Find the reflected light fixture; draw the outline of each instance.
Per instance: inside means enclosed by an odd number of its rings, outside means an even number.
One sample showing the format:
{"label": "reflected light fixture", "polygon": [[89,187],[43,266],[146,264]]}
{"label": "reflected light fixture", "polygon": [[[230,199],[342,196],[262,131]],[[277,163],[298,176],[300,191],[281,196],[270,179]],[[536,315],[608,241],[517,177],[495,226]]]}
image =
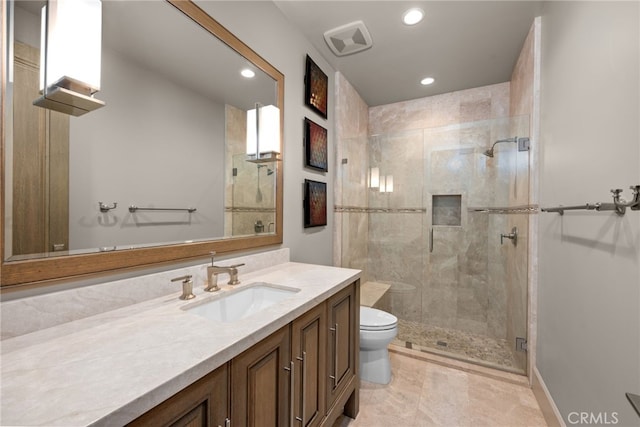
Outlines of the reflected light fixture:
{"label": "reflected light fixture", "polygon": [[424,11],[419,8],[413,8],[406,11],[402,16],[402,20],[404,24],[410,26],[415,25],[420,22],[421,22],[424,16]]}
{"label": "reflected light fixture", "polygon": [[49,0],[42,10],[41,23],[41,51],[40,88],[42,96],[34,101],[34,105],[58,111],[75,116],[79,116],[104,106],[104,102],[93,97],[100,89],[102,14],[102,4],[100,0]]}
{"label": "reflected light fixture", "polygon": [[421,84],[426,86],[429,85],[433,84],[435,81],[436,80],[432,77],[424,77],[420,82]]}
{"label": "reflected light fixture", "polygon": [[379,191],[382,193],[389,193],[393,192],[393,176],[391,175],[386,175],[388,176],[384,176],[380,177],[380,184]]}
{"label": "reflected light fixture", "polygon": [[380,185],[380,175],[379,168],[375,167],[374,168],[370,168],[369,175],[369,188],[378,188]]}
{"label": "reflected light fixture", "polygon": [[240,73],[243,77],[248,78],[252,78],[255,76],[255,72],[253,70],[246,68],[242,70],[241,71]]}
{"label": "reflected light fixture", "polygon": [[279,160],[280,148],[280,113],[278,108],[274,105],[262,106],[256,103],[256,108],[247,111],[247,123],[246,146],[247,161],[258,163],[271,162]]}

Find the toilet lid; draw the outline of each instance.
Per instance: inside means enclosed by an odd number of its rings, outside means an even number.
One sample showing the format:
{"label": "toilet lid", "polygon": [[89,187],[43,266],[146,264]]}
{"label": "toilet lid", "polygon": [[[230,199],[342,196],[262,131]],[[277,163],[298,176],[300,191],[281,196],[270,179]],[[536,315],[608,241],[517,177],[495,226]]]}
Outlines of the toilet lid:
{"label": "toilet lid", "polygon": [[360,309],[360,330],[386,330],[394,328],[397,326],[397,317],[387,312],[369,307],[361,306]]}

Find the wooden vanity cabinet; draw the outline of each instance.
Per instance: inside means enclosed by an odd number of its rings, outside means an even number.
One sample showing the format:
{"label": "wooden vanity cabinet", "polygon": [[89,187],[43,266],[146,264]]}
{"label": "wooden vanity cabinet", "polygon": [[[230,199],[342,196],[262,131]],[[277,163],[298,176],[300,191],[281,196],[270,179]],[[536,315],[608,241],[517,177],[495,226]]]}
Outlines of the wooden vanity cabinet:
{"label": "wooden vanity cabinet", "polygon": [[326,384],[326,369],[327,321],[325,304],[322,303],[295,320],[292,324],[292,351],[291,355],[294,366],[294,373],[293,414],[296,422],[294,426],[312,427],[319,426],[323,420],[326,412],[326,400],[325,396]]}
{"label": "wooden vanity cabinet", "polygon": [[245,351],[203,378],[194,383],[132,422],[129,426],[250,427],[331,427],[342,413],[355,419],[358,412],[359,300],[359,280],[344,289]]}
{"label": "wooden vanity cabinet", "polygon": [[170,427],[209,427],[214,426],[227,427],[229,417],[229,375],[228,362],[207,375],[128,424],[131,427],[165,426]]}
{"label": "wooden vanity cabinet", "polygon": [[344,413],[354,419],[357,414],[359,405],[357,392],[353,392],[359,387],[359,306],[359,281],[356,282],[329,298],[326,303],[329,333],[327,349],[327,407],[329,411],[336,412],[333,407],[339,404],[344,405]]}
{"label": "wooden vanity cabinet", "polygon": [[231,360],[231,426],[236,427],[273,426],[290,426],[290,372],[291,366],[290,333],[289,324]]}

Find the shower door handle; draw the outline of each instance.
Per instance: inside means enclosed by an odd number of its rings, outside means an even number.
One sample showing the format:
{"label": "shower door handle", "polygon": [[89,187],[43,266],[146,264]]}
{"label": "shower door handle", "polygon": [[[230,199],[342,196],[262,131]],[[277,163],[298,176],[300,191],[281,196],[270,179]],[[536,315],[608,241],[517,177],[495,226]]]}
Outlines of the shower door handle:
{"label": "shower door handle", "polygon": [[432,253],[434,248],[434,231],[433,226],[430,230],[429,239],[429,252]]}

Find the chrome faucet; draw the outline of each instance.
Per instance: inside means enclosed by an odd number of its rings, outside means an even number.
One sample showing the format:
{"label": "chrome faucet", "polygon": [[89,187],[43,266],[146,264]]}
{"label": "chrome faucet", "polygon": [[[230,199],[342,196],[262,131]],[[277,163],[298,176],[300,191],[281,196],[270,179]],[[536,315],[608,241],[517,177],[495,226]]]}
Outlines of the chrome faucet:
{"label": "chrome faucet", "polygon": [[210,252],[211,256],[211,266],[207,266],[207,285],[204,290],[208,292],[215,292],[220,290],[220,289],[217,283],[218,275],[217,269],[214,265],[214,257],[216,253],[215,251]]}
{"label": "chrome faucet", "polygon": [[218,274],[222,273],[226,273],[230,276],[229,280],[228,285],[236,285],[241,283],[238,279],[238,272],[237,268],[245,265],[244,263],[228,266],[218,266],[214,265],[214,257],[216,252],[212,251],[211,253],[212,261],[211,266],[207,266],[207,278],[208,284],[204,291],[214,292],[220,289],[217,284]]}

